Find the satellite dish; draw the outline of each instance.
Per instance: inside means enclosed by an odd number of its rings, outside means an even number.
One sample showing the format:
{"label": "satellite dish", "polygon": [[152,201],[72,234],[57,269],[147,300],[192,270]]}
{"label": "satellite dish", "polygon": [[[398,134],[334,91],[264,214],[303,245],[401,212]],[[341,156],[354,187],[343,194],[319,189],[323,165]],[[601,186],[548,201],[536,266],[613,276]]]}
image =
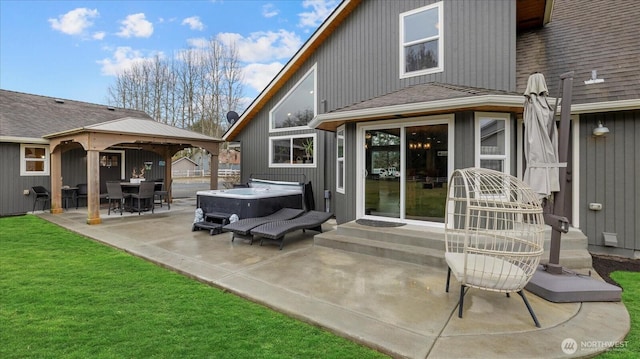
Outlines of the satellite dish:
{"label": "satellite dish", "polygon": [[226,116],[227,119],[230,125],[232,125],[239,119],[239,115],[234,111],[229,111]]}

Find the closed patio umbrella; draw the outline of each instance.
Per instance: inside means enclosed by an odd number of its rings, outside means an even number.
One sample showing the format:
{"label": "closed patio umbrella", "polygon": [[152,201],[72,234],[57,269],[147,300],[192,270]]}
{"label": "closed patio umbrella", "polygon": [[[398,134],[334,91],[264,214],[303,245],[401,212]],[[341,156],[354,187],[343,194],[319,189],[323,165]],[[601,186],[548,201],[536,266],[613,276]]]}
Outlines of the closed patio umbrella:
{"label": "closed patio umbrella", "polygon": [[551,108],[547,100],[548,92],[544,76],[539,73],[534,73],[528,79],[527,87],[524,94],[525,98],[524,109],[524,151],[526,162],[526,168],[523,179],[540,198],[545,198],[560,190],[559,181],[558,158],[558,135],[555,123],[555,110]]}
{"label": "closed patio umbrella", "polygon": [[566,165],[568,158],[573,76],[573,71],[560,75],[559,89],[562,95],[561,118],[558,130],[555,124],[555,111],[547,102],[548,92],[543,74],[530,75],[525,93],[524,115],[525,129],[525,152],[527,167],[523,180],[542,198],[549,197],[553,192],[553,204],[546,207],[543,214],[545,223],[551,227],[551,235],[549,249],[549,260],[544,269],[539,268],[528,283],[526,289],[539,296],[553,302],[620,301],[621,297],[621,288],[596,279],[565,272],[560,263],[561,234],[569,231],[569,221],[565,216],[564,204],[566,195],[567,177]]}

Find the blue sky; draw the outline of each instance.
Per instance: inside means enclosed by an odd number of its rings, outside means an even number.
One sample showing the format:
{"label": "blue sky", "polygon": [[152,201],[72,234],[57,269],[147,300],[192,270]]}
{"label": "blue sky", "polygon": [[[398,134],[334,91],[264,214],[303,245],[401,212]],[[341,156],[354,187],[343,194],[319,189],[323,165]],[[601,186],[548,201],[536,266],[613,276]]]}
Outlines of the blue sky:
{"label": "blue sky", "polygon": [[214,37],[226,42],[233,41],[237,46],[244,73],[245,96],[250,100],[255,97],[301,46],[338,4],[340,0],[275,0],[269,1],[247,0],[156,1],[36,1],[0,0],[0,88],[10,90],[66,99],[106,104],[107,90],[114,80],[114,74],[136,61],[159,54],[165,57],[172,56],[180,50],[196,46],[200,40]]}

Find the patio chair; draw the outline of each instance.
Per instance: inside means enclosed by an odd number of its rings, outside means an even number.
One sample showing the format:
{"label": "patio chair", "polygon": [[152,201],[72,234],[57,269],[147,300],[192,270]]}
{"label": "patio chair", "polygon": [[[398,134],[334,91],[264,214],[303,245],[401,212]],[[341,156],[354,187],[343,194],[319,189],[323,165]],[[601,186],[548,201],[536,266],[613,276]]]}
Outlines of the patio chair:
{"label": "patio chair", "polygon": [[78,203],[81,198],[83,198],[86,202],[88,194],[88,189],[87,184],[79,184],[78,183],[76,193],[75,191],[76,196],[75,200],[76,204],[76,209],[78,209]]}
{"label": "patio chair", "polygon": [[[147,206],[151,208],[151,212],[154,213],[154,197],[155,183],[150,181],[144,181],[140,183],[140,184],[138,193],[131,193],[131,208],[132,212],[136,210],[140,216],[142,211],[147,210]],[[134,208],[133,203],[134,200],[136,200],[137,207]]]}
{"label": "patio chair", "polygon": [[108,216],[113,208],[115,213],[115,209],[114,205],[118,203],[118,209],[121,215],[123,214],[124,206],[125,206],[126,198],[130,198],[130,194],[123,193],[121,186],[119,181],[108,181],[106,184],[107,188],[108,210]]}
{"label": "patio chair", "polygon": [[251,245],[253,242],[253,235],[249,234],[251,230],[256,227],[270,222],[282,220],[288,220],[299,216],[305,212],[301,209],[283,208],[272,214],[266,216],[241,219],[233,223],[228,224],[223,227],[224,232],[225,231],[233,232],[231,241],[233,242],[236,237],[239,237],[245,239],[249,239]]}
{"label": "patio chair", "polygon": [[473,168],[454,171],[449,183],[445,217],[445,257],[448,267],[446,287],[448,293],[452,273],[460,283],[460,288],[458,317],[462,318],[465,292],[467,287],[509,294],[518,293],[522,298],[536,326],[540,327],[539,322],[527,299],[523,290],[535,272],[543,253],[544,235],[545,228],[542,208],[536,194],[521,181],[514,177],[504,173],[485,169]]}
{"label": "patio chair", "polygon": [[162,209],[163,201],[166,200],[168,207],[169,211],[170,209],[170,204],[171,206],[168,196],[168,191],[162,187],[164,187],[164,180],[162,179],[158,179],[154,181],[155,185],[154,190],[154,201],[153,199],[154,206],[158,203]]}
{"label": "patio chair", "polygon": [[262,245],[265,240],[275,241],[280,243],[280,250],[282,250],[284,243],[284,236],[288,233],[302,229],[304,231],[308,229],[322,233],[322,229],[321,225],[333,216],[331,212],[309,211],[294,219],[273,221],[256,227],[251,229],[250,233],[255,236],[261,237],[260,245]]}
{"label": "patio chair", "polygon": [[48,201],[50,205],[51,198],[50,193],[45,187],[41,186],[35,186],[31,187],[31,192],[33,192],[34,196],[34,200],[33,207],[32,211],[35,212],[36,205],[38,202],[42,202],[43,204],[42,210],[45,211],[44,210]]}

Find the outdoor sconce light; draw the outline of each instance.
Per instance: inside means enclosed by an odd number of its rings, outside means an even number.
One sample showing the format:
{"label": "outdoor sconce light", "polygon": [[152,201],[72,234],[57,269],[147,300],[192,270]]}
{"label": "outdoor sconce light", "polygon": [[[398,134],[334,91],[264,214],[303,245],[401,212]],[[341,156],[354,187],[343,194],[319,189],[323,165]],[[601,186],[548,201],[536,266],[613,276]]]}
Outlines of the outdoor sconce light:
{"label": "outdoor sconce light", "polygon": [[601,121],[599,121],[597,127],[593,129],[593,136],[598,137],[606,136],[609,132],[609,129],[603,125]]}

